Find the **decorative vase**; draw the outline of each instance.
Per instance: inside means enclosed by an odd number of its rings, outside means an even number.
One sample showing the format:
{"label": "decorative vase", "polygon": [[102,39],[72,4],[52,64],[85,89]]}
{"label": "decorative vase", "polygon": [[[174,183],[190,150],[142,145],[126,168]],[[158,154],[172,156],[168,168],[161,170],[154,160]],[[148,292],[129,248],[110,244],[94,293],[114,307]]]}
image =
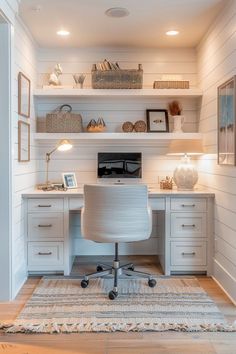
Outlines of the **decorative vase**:
{"label": "decorative vase", "polygon": [[180,115],[176,115],[174,116],[173,117],[174,125],[173,132],[175,133],[179,133],[183,132],[182,128],[184,123],[184,116]]}

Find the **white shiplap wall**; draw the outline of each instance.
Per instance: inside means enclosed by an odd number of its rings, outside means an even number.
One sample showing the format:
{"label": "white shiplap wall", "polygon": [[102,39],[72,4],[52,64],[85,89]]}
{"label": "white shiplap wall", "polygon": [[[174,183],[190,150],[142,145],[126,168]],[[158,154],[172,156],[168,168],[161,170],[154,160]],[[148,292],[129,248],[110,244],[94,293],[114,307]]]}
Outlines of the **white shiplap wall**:
{"label": "white shiplap wall", "polygon": [[[32,92],[35,86],[36,80],[36,47],[30,35],[24,27],[24,26],[17,17],[15,20],[14,33],[14,87],[12,124],[13,132],[13,148],[14,152],[13,171],[13,223],[12,256],[12,289],[13,297],[15,296],[22,285],[26,277],[26,265],[25,242],[24,212],[23,203],[21,196],[22,193],[34,188],[36,181],[36,169],[37,165],[36,160],[36,150],[32,135],[36,128],[35,112],[34,110],[33,95],[31,98],[31,114],[30,119],[26,119],[18,115],[18,74],[21,70],[31,81]],[[18,162],[18,120],[22,120],[29,123],[31,127],[31,162]]]}
{"label": "white shiplap wall", "polygon": [[199,160],[200,185],[210,187],[216,196],[215,201],[215,218],[214,222],[215,230],[215,246],[214,269],[214,275],[216,279],[228,293],[235,302],[236,300],[236,167],[224,166],[217,165],[217,87],[236,73],[236,1],[232,0],[224,9],[213,24],[207,34],[198,47],[198,62],[199,84],[203,91],[203,97],[199,123],[200,131],[204,133],[204,143],[208,154]]}
{"label": "white shiplap wall", "polygon": [[[118,61],[122,68],[137,68],[139,63],[143,63],[144,75],[144,87],[152,87],[153,81],[158,79],[164,74],[177,74],[190,81],[190,87],[196,86],[197,77],[196,64],[196,54],[194,49],[169,49],[147,50],[106,48],[104,49],[68,49],[64,50],[40,49],[38,53],[38,88],[47,83],[48,74],[58,61],[64,70],[60,81],[65,85],[73,85],[72,73],[86,73],[85,87],[90,87],[90,73],[92,64],[100,61],[106,58],[111,61]],[[50,165],[50,179],[54,181],[61,181],[61,172],[75,171],[79,185],[96,182],[97,151],[140,151],[143,155],[143,181],[151,186],[157,186],[158,176],[172,175],[173,170],[178,162],[178,159],[165,156],[167,147],[133,146],[116,146],[113,142],[109,145],[105,144],[87,146],[75,145],[71,151],[64,153],[57,152],[53,155]],[[120,131],[123,122],[128,120],[134,122],[140,119],[146,119],[146,109],[166,108],[170,99],[164,98],[127,98],[82,98],[76,99],[38,98],[36,102],[36,113],[38,117],[45,117],[46,113],[51,111],[63,103],[69,103],[73,107],[73,111],[81,113],[83,118],[84,128],[88,123],[91,118],[103,117],[107,125],[107,130],[111,132]],[[197,99],[181,99],[186,119],[184,130],[190,132],[198,132],[198,113],[199,103]],[[104,245],[101,250],[98,246],[86,246],[88,241],[83,241],[80,237],[80,221],[77,215],[72,215],[72,230],[76,237],[75,249],[77,254],[97,254],[104,251]],[[121,253],[143,253],[156,254],[159,240],[155,240],[161,233],[156,220],[152,238],[143,245],[142,244],[122,249]],[[38,182],[45,182],[45,153],[54,147],[50,144],[39,144],[38,149]],[[154,214],[154,220],[160,219],[160,215]],[[114,252],[108,247],[105,252]]]}

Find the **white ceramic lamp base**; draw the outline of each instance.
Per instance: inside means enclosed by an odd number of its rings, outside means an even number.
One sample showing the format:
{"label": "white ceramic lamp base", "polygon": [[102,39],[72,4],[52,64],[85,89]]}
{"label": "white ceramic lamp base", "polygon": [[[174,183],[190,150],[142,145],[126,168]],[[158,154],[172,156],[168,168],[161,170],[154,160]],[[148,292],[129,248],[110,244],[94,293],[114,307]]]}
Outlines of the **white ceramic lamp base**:
{"label": "white ceramic lamp base", "polygon": [[198,177],[198,173],[194,165],[190,163],[189,157],[185,156],[175,170],[173,176],[174,181],[177,186],[178,190],[184,190],[188,191],[189,190],[193,190],[196,183],[197,183]]}

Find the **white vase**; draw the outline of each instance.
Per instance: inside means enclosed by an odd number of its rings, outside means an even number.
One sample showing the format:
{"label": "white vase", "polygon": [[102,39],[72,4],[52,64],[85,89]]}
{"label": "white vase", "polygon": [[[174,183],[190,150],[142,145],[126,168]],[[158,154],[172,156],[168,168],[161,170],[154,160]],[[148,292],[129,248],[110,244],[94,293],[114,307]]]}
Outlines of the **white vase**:
{"label": "white vase", "polygon": [[175,115],[177,116],[173,116],[174,127],[173,130],[174,133],[179,133],[183,132],[182,128],[184,123],[184,116],[180,115]]}
{"label": "white vase", "polygon": [[194,187],[198,180],[198,173],[195,167],[190,161],[189,157],[185,156],[182,160],[181,162],[176,168],[173,175],[174,182],[176,183],[178,190],[186,190],[186,191],[195,189],[194,188]]}

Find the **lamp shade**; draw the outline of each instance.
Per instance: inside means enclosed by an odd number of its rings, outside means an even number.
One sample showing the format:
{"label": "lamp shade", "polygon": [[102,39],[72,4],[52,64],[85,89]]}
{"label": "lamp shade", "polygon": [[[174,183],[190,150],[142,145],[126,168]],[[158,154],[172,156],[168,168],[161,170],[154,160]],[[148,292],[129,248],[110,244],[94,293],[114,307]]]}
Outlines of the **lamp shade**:
{"label": "lamp shade", "polygon": [[57,150],[62,151],[66,151],[71,149],[72,148],[72,144],[68,140],[64,139],[65,140],[61,140],[58,145]]}
{"label": "lamp shade", "polygon": [[203,149],[202,142],[201,140],[172,140],[169,146],[168,155],[190,155],[188,156],[195,155],[200,155],[204,153]]}

